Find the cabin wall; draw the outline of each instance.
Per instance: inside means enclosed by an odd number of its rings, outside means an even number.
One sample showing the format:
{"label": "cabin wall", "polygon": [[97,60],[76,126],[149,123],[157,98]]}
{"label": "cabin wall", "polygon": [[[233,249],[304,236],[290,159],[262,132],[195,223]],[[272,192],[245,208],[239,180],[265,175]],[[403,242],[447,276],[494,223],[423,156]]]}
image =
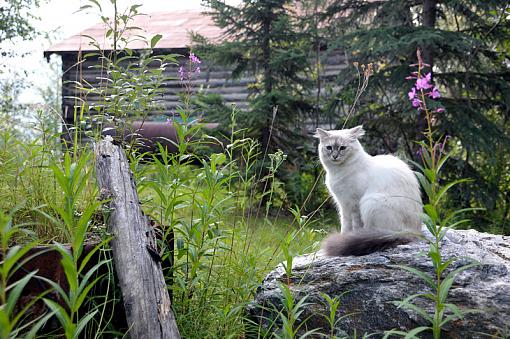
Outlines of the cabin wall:
{"label": "cabin wall", "polygon": [[[76,89],[77,82],[85,86],[104,87],[106,75],[104,69],[95,68],[100,62],[97,57],[89,57],[78,62],[81,58],[75,52],[62,54],[63,81],[62,98],[62,111],[67,122],[73,122],[75,106],[80,106],[80,99],[86,100],[89,105],[97,104],[101,99],[97,95],[89,94]],[[241,110],[247,109],[249,105],[248,98],[250,93],[248,85],[255,82],[255,78],[249,74],[245,74],[239,79],[232,78],[230,69],[222,66],[212,65],[203,59],[200,74],[194,74],[191,83],[194,91],[200,91],[206,94],[221,94],[226,104],[234,104]],[[156,119],[171,115],[179,105],[183,105],[178,94],[185,90],[178,74],[178,65],[169,65],[165,71],[165,75],[174,78],[165,82],[162,87],[163,94],[160,98],[161,108],[150,113],[149,119]],[[322,78],[326,81],[331,81],[338,73],[342,69],[346,67],[346,59],[342,52],[326,54],[321,61],[323,68]],[[160,52],[186,54],[186,50],[166,50]]]}
{"label": "cabin wall", "polygon": [[[63,131],[71,131],[75,123],[75,116],[80,116],[82,103],[86,102],[89,107],[100,105],[103,98],[92,92],[77,89],[81,86],[86,87],[105,88],[108,81],[104,68],[97,67],[101,61],[97,56],[89,56],[85,59],[77,52],[61,53],[63,73],[62,86],[62,109],[64,120]],[[250,85],[256,81],[252,75],[246,73],[241,78],[233,79],[231,75],[231,69],[227,67],[209,64],[203,59],[200,74],[193,74],[191,85],[194,92],[201,92],[205,94],[219,94],[227,105],[234,104],[238,109],[245,110],[249,108]],[[161,85],[161,94],[157,98],[157,107],[149,112],[132,112],[133,120],[140,120],[164,123],[168,117],[177,115],[176,110],[182,103],[180,95],[186,90],[182,82],[179,78],[178,65],[172,64],[165,69],[164,76],[170,78]],[[339,51],[325,52],[321,55],[321,95],[326,96],[325,85],[337,83],[334,80],[341,70],[347,67],[347,61],[344,53]],[[305,125],[306,130],[314,130],[318,126],[323,126],[332,122],[320,121],[310,118]],[[172,54],[187,55],[187,49],[166,49],[154,51],[158,54]],[[197,115],[203,116],[206,122],[213,123],[215,121],[207,121],[207,112],[197,112]],[[63,139],[71,144],[71,133],[65,133]],[[187,65],[187,58],[183,57],[178,61],[182,64]],[[91,109],[84,114],[93,114]],[[81,140],[87,140],[86,136],[82,135]],[[147,134],[153,133],[147,130]]]}

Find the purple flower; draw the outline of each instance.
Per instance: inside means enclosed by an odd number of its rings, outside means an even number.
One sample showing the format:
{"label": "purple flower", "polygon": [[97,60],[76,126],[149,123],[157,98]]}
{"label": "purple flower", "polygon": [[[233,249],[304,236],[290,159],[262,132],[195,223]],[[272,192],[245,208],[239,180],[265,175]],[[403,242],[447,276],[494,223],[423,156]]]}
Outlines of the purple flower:
{"label": "purple flower", "polygon": [[436,109],[435,112],[437,113],[441,113],[445,112],[445,109],[442,107],[440,107]]}
{"label": "purple flower", "polygon": [[169,125],[173,124],[172,123],[172,119],[168,118],[166,120],[166,124]]}
{"label": "purple flower", "polygon": [[412,106],[416,108],[421,108],[422,104],[422,101],[416,98],[413,98],[412,101]]}
{"label": "purple flower", "polygon": [[201,70],[200,71],[200,67],[196,67],[195,72],[198,74],[200,74]]}
{"label": "purple flower", "polygon": [[440,93],[436,87],[433,87],[431,92],[428,93],[429,96],[433,99],[441,98],[440,97]]}
{"label": "purple flower", "polygon": [[431,78],[431,74],[430,72],[426,74],[425,77],[419,78],[416,81],[416,85],[415,85],[417,90],[425,89],[425,90],[430,88],[433,86],[430,84]]}
{"label": "purple flower", "polygon": [[409,100],[413,100],[416,96],[416,89],[414,86],[409,93],[408,91],[408,94]]}
{"label": "purple flower", "polygon": [[178,72],[180,76],[181,81],[184,80],[185,76],[185,71],[183,66],[180,66],[178,70]]}
{"label": "purple flower", "polygon": [[190,61],[194,64],[201,64],[201,60],[196,56],[195,55],[192,51],[189,56]]}

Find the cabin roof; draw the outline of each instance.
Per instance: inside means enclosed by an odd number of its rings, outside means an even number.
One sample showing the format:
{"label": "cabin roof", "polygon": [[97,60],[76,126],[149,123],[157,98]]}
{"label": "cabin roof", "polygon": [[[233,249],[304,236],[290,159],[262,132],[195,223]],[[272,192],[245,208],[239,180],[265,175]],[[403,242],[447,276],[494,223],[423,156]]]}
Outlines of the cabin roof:
{"label": "cabin roof", "polygon": [[[132,30],[131,34],[145,36],[148,42],[155,34],[161,34],[162,38],[155,47],[159,49],[177,49],[188,48],[191,44],[190,33],[192,32],[200,34],[213,42],[218,42],[222,35],[222,30],[215,25],[211,17],[201,10],[193,9],[186,10],[178,10],[170,12],[161,12],[137,16],[130,22],[129,26],[139,27],[143,30]],[[112,50],[113,40],[111,37],[106,40],[105,35],[108,28],[105,24],[101,22],[79,33],[49,47],[44,53],[45,55],[54,54],[63,54],[67,52],[90,51],[96,50],[89,37],[93,37],[100,45],[103,50]],[[139,49],[145,49],[149,47],[146,42],[133,37],[127,47],[134,50]]]}

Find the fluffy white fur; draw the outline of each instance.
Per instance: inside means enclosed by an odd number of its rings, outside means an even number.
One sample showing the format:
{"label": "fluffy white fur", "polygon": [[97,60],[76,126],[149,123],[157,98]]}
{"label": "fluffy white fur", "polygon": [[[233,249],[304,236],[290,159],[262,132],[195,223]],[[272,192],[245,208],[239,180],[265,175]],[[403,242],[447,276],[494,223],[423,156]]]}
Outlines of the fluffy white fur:
{"label": "fluffy white fur", "polygon": [[[326,171],[326,184],[337,206],[341,220],[341,236],[351,236],[358,233],[363,239],[375,234],[379,238],[391,235],[419,233],[421,227],[420,214],[422,210],[422,205],[419,184],[413,172],[404,162],[392,155],[382,155],[372,156],[365,152],[358,140],[365,133],[361,125],[350,129],[326,131],[318,128],[316,136],[320,139],[319,150],[320,160]],[[335,234],[332,241],[337,242],[342,241],[340,236]],[[328,243],[326,247],[333,247],[336,245]],[[333,255],[337,255],[334,250],[329,250]]]}

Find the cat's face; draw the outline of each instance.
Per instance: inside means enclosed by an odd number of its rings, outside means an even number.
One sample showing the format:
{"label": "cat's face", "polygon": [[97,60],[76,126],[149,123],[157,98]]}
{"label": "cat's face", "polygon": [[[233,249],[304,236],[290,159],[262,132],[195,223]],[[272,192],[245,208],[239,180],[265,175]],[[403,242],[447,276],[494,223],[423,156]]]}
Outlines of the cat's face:
{"label": "cat's face", "polygon": [[320,156],[323,161],[327,161],[336,164],[340,164],[346,160],[356,150],[357,138],[363,135],[364,133],[362,126],[357,126],[357,127],[350,129],[326,131],[318,128],[316,135],[320,140],[319,149]]}

